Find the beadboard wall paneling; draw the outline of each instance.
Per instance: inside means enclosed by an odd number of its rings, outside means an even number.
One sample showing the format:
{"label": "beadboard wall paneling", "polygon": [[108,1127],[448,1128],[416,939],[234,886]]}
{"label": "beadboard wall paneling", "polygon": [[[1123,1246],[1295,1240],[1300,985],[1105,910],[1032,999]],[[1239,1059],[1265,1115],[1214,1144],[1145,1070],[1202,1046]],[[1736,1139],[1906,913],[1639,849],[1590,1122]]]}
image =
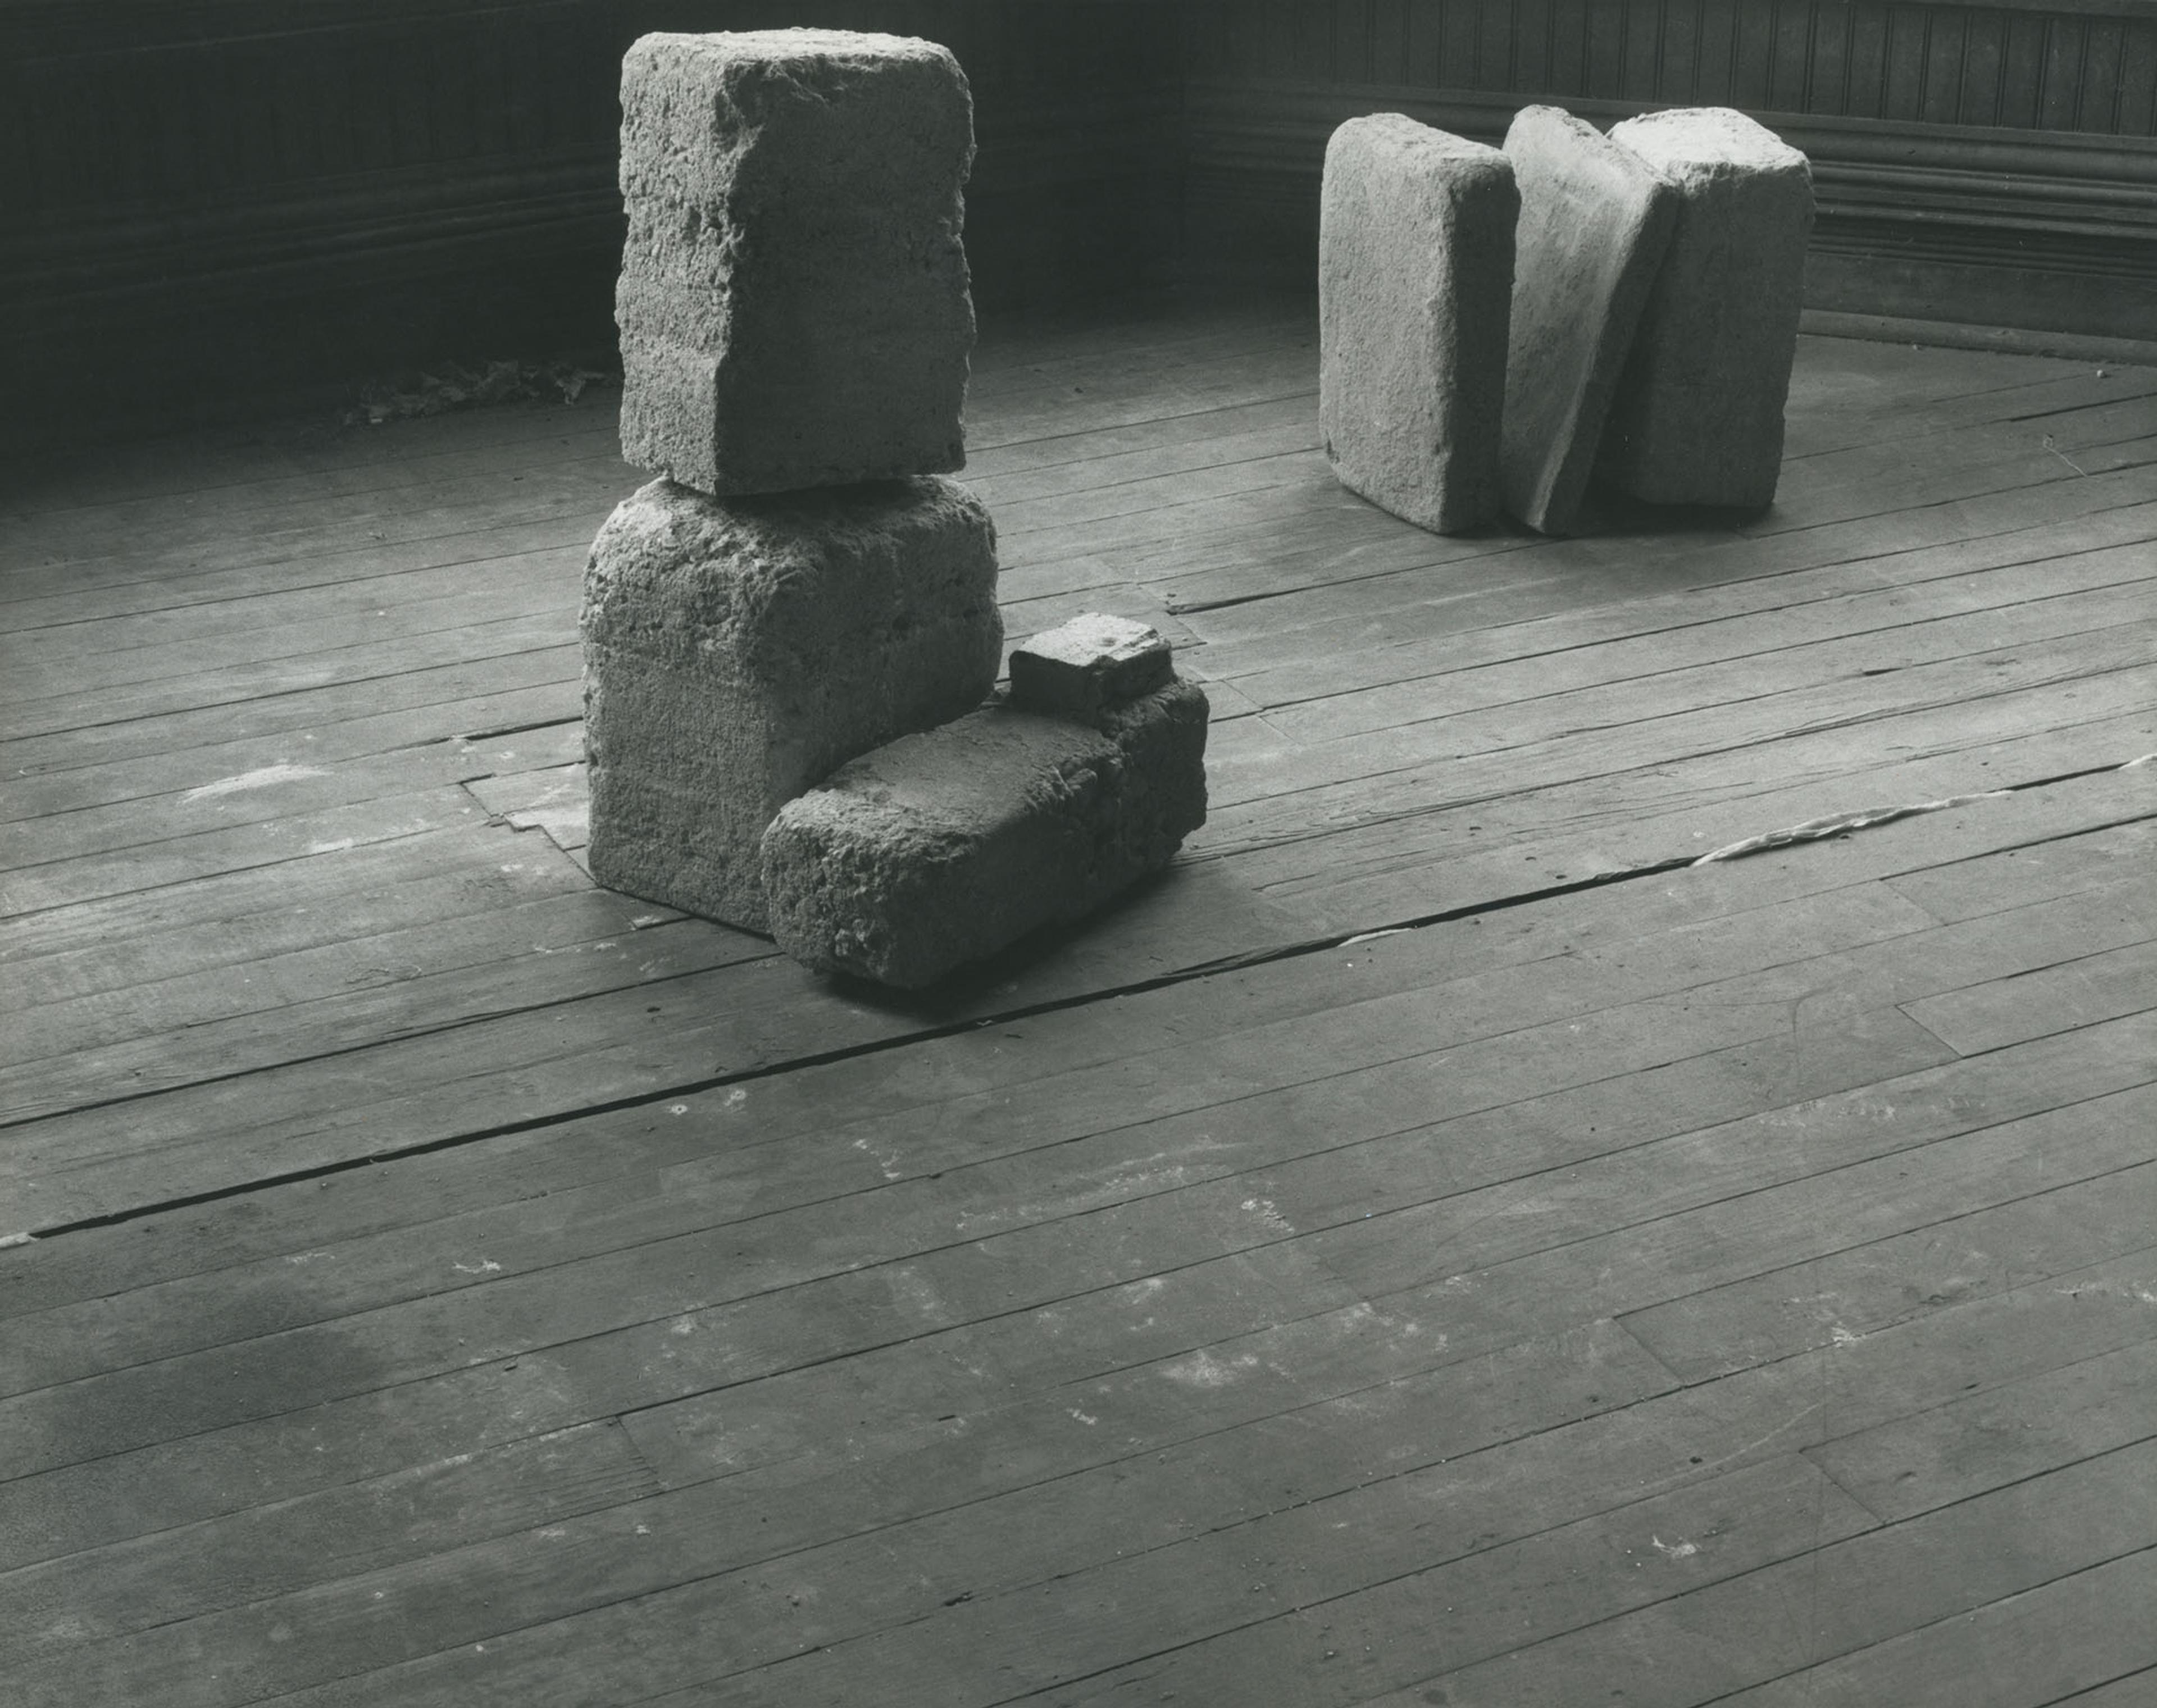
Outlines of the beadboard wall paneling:
{"label": "beadboard wall paneling", "polygon": [[1947,126],[2057,130],[2142,136],[2157,133],[2157,8],[2145,0],[2060,0],[2042,7],[1968,0],[1949,3],[1885,3],[1885,0],[1186,0],[1189,75],[1201,83],[1249,80],[1530,95],[1557,100],[1730,105],[1746,110]]}
{"label": "beadboard wall paneling", "polygon": [[1160,163],[1177,152],[1181,82],[1172,14],[1144,0],[0,0],[0,204],[9,233],[0,255],[0,358],[46,414],[94,422],[132,413],[210,411],[231,396],[347,388],[359,377],[442,358],[603,350],[611,344],[611,286],[623,228],[615,180],[620,54],[644,31],[822,25],[921,34],[953,47],[974,86],[979,155],[969,193],[969,246],[978,298],[989,308],[1063,299],[1106,286],[1166,277],[1174,254],[1180,184]]}
{"label": "beadboard wall paneling", "polygon": [[1341,117],[1393,107],[1494,141],[1520,104],[1554,100],[1604,121],[1659,105],[1718,102],[1753,111],[1814,156],[1824,206],[1808,288],[1818,307],[2152,337],[2157,277],[2151,216],[2157,124],[2157,6],[2143,0],[2055,0],[2048,6],[1851,0],[0,0],[0,350],[22,408],[0,435],[229,411],[241,399],[347,390],[357,378],[441,359],[605,351],[621,219],[614,180],[619,55],[642,31],[821,24],[928,35],[954,48],[975,87],[980,152],[969,195],[968,246],[985,307],[1054,301],[1188,272],[1310,274],[1324,136]]}
{"label": "beadboard wall paneling", "polygon": [[2157,7],[2132,0],[2059,0],[2045,9],[1994,4],[1840,3],[1835,0],[1189,0],[1186,129],[1190,254],[1213,269],[1306,275],[1315,259],[1318,182],[1326,135],[1346,117],[1392,110],[1495,144],[1520,105],[1551,100],[1603,124],[1663,105],[1727,105],[1750,111],[1812,157],[1821,208],[1808,272],[1807,302],[1822,309],[2150,340],[2157,337]]}

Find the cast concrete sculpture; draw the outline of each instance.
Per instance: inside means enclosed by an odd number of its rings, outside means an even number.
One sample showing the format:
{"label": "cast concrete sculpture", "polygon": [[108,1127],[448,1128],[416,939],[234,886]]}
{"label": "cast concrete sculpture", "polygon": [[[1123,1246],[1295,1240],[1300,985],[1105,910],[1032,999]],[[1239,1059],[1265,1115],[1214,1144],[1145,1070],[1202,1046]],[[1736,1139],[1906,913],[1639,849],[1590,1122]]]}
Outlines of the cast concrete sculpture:
{"label": "cast concrete sculpture", "polygon": [[1573,116],[1547,106],[1528,106],[1516,115],[1504,144],[1521,197],[1506,374],[1501,483],[1506,510],[1541,532],[1562,533],[1569,527],[1594,465],[1607,413],[1676,216],[1675,193],[1647,160]]}
{"label": "cast concrete sculpture", "polygon": [[923,986],[1042,927],[1078,919],[1168,860],[1206,815],[1204,755],[1208,705],[1197,687],[1172,677],[1140,694],[1104,703],[1084,721],[995,704],[927,733],[904,738],[842,767],[821,786],[786,804],[764,836],[763,871],[772,931],[788,954],[808,966],[907,988]]}
{"label": "cast concrete sculpture", "polygon": [[615,309],[624,365],[622,448],[629,461],[714,495],[758,493],[957,469],[964,465],[961,413],[975,330],[961,236],[962,189],[973,152],[969,86],[950,51],[922,40],[823,29],[643,36],[624,57],[620,181],[630,224]]}
{"label": "cast concrete sculpture", "polygon": [[1404,519],[1439,532],[1464,532],[1492,518],[1499,511],[1499,459],[1519,195],[1506,155],[1393,113],[1348,121],[1334,131],[1326,150],[1321,198],[1320,252],[1320,419],[1327,455],[1341,484]]}
{"label": "cast concrete sculpture", "polygon": [[981,504],[955,481],[934,476],[758,498],[715,499],[662,480],[643,487],[615,510],[592,547],[582,615],[593,877],[610,887],[754,930],[765,927],[758,843],[778,808],[847,759],[906,732],[929,728],[977,707],[993,686],[1001,651],[993,525]]}
{"label": "cast concrete sculpture", "polygon": [[1205,817],[1205,696],[1174,678],[1166,641],[1144,625],[1089,616],[1018,649],[1010,701],[983,708],[1001,651],[993,524],[979,501],[939,473],[964,461],[960,422],[973,327],[959,227],[971,121],[965,79],[944,49],[891,37],[801,30],[641,39],[624,60],[622,186],[631,224],[617,302],[625,366],[624,455],[667,474],[620,505],[593,545],[583,615],[592,876],[607,886],[777,937],[809,966],[917,986],[1046,923],[1076,918],[1161,863]]}
{"label": "cast concrete sculpture", "polygon": [[1763,508],[1772,501],[1780,469],[1786,401],[1801,307],[1805,249],[1815,207],[1806,157],[1745,116],[1725,108],[1662,111],[1615,125],[1609,138],[1645,158],[1676,189],[1676,214],[1669,248],[1651,290],[1604,430],[1598,476],[1609,483],[1649,502]]}

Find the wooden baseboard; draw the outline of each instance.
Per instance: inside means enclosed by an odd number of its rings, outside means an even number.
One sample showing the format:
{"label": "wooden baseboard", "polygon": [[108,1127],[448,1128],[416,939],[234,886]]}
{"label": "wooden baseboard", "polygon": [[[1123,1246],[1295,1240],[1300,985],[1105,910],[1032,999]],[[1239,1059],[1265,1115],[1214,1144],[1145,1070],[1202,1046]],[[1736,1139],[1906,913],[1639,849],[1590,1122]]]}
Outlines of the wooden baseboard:
{"label": "wooden baseboard", "polygon": [[[99,208],[19,231],[0,264],[0,362],[22,406],[0,428],[0,445],[179,427],[265,409],[315,409],[392,371],[434,362],[606,351],[613,344],[613,285],[625,227],[612,158],[427,166],[306,182],[284,193],[229,193],[179,219],[161,211]],[[977,300],[990,311],[1042,305],[1166,280],[1180,210],[1176,178],[1158,166],[1177,151],[1174,101],[1143,90],[1111,98],[1038,101],[993,115],[968,193],[968,245]],[[1114,146],[1090,147],[1084,139],[1105,128]]]}
{"label": "wooden baseboard", "polygon": [[[614,64],[641,28],[829,21],[812,0],[698,0],[693,20],[655,0],[0,0],[0,183],[14,208],[0,252],[0,365],[18,406],[0,439],[175,419],[341,385],[404,363],[610,345],[612,279],[622,227],[614,177]],[[1522,78],[1579,75],[1545,85],[1743,101],[1751,96],[1698,79],[1722,64],[1777,107],[1858,88],[1867,29],[1789,32],[1798,0],[1746,0],[1727,55],[1701,47],[1724,0],[1625,10],[1615,37],[1576,1],[1519,9],[1488,44],[1475,7],[1436,7],[1411,54],[1406,9],[1339,0],[854,0],[850,20],[947,39],[975,79],[980,140],[967,232],[978,300],[991,311],[1111,294],[1173,276],[1311,279],[1324,141],[1343,118],[1387,109],[1494,142],[1522,100]],[[2052,339],[2157,341],[2157,138],[1762,112],[1814,161],[1821,211],[1807,279],[1815,309],[1903,321],[2042,330]],[[1956,23],[1965,60],[1903,64],[1933,31],[1879,31],[1881,110],[1928,114],[1933,83],[1995,117],[2148,128],[2151,44],[2108,22],[2125,0],[2072,0],[2085,47],[2073,77],[1976,76],[1990,49],[2038,41],[2002,3],[1990,25]],[[1645,109],[1615,97],[1564,102],[1602,123]]]}
{"label": "wooden baseboard", "polygon": [[1938,347],[1968,349],[2057,358],[2106,365],[2157,367],[2157,341],[2086,336],[2019,327],[1977,325],[1808,308],[1801,315],[1800,331],[1810,335]]}
{"label": "wooden baseboard", "polygon": [[929,36],[950,45],[973,80],[977,141],[968,238],[978,299],[991,308],[1048,301],[1165,274],[1175,244],[1180,111],[1173,17],[1148,0],[848,0],[839,18],[823,0],[0,0],[0,198],[10,210],[0,255],[0,363],[13,409],[0,441],[173,424],[319,397],[402,367],[507,355],[538,358],[613,343],[613,286],[623,228],[615,174],[620,56],[642,30],[846,23]]}
{"label": "wooden baseboard", "polygon": [[[1823,310],[2032,329],[2079,337],[2157,341],[2157,138],[1924,126],[1876,121],[1768,113],[1757,116],[1811,158],[1820,207],[1807,300]],[[1195,260],[1292,271],[1315,258],[1317,189],[1326,137],[1346,118],[1387,110],[1495,145],[1526,96],[1382,85],[1327,86],[1241,80],[1195,82],[1187,92],[1187,204]],[[1568,100],[1568,107],[1603,126],[1650,108],[1634,101]]]}

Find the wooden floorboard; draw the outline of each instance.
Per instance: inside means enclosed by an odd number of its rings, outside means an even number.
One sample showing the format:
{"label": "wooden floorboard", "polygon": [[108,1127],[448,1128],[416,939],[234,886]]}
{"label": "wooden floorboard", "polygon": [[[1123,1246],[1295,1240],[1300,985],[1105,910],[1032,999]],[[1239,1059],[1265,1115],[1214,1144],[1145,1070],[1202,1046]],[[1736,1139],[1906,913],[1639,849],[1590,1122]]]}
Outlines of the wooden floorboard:
{"label": "wooden floorboard", "polygon": [[2149,1410],[2157,1293],[2157,369],[1804,339],[1778,504],[1751,519],[1596,503],[1579,538],[1426,535],[1340,491],[1320,454],[1310,306],[1161,300],[986,330],[969,409],[973,482],[998,518],[1010,636],[1094,608],[1156,622],[1212,698],[1211,816],[1169,872],[1100,916],[913,997],[817,980],[755,937],[594,888],[587,874],[575,609],[590,534],[640,476],[615,456],[611,393],[370,426],[286,422],[22,466],[0,503],[0,1671],[10,1708],[851,1704],[1892,1703],[2118,1705],[2150,1699],[2157,1469]]}

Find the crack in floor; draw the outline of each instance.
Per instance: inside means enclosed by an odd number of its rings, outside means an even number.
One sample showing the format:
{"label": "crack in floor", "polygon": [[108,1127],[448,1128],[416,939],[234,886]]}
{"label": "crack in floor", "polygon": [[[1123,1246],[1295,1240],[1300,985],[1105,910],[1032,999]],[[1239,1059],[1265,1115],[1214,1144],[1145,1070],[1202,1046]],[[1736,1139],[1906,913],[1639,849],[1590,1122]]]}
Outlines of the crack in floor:
{"label": "crack in floor", "polygon": [[[2149,766],[2157,755],[2143,755],[2126,762],[2093,766],[1942,800],[1840,815],[1748,838],[1704,857],[1686,855],[1399,919],[1243,951],[1133,981],[916,1028],[890,1036],[674,1083],[664,1088],[284,1172],[0,1237],[0,1247],[54,1239],[303,1181],[316,1180],[869,1056],[888,1053],[981,1030],[1143,994],[1271,964],[1327,954],[1351,944],[1535,905],[1589,890],[1646,879],[1898,821],[1914,814],[1991,800],[2099,775]],[[2152,812],[2006,845],[1987,853],[2006,852],[2157,818]],[[166,1094],[161,1090],[110,1101],[126,1102]]]}

